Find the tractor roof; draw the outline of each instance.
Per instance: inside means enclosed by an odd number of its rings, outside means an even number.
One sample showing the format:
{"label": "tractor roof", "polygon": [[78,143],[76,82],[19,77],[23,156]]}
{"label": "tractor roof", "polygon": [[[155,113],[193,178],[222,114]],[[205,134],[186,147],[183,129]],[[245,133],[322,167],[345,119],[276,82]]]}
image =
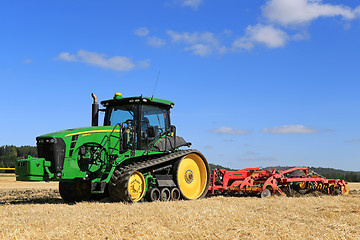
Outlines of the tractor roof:
{"label": "tractor roof", "polygon": [[101,101],[101,103],[104,107],[109,106],[121,105],[126,104],[134,104],[140,103],[153,105],[157,105],[159,106],[172,108],[175,104],[171,101],[155,98],[141,96],[129,97],[123,98],[120,93],[116,93],[113,99]]}

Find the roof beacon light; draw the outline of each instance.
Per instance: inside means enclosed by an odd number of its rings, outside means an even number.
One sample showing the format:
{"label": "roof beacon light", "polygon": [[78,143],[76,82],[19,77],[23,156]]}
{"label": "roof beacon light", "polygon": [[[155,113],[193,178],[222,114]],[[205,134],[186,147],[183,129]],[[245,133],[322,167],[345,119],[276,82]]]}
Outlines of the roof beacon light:
{"label": "roof beacon light", "polygon": [[121,93],[115,93],[114,99],[118,100],[123,98]]}

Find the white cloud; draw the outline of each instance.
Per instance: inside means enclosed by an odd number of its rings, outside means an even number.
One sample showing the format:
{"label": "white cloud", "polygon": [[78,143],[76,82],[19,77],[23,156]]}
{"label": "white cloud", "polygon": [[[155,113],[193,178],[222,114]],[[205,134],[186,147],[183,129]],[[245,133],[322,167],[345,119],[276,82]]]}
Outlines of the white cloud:
{"label": "white cloud", "polygon": [[181,5],[183,6],[190,7],[196,10],[200,4],[201,4],[203,0],[181,0]]}
{"label": "white cloud", "polygon": [[161,47],[165,45],[166,45],[166,41],[163,39],[156,37],[150,37],[147,39],[147,43],[151,46],[156,47]]}
{"label": "white cloud", "polygon": [[134,34],[138,36],[143,36],[141,37],[146,36],[151,32],[146,28],[146,27],[141,27],[137,29],[134,31]]}
{"label": "white cloud", "polygon": [[291,37],[291,39],[297,41],[306,40],[310,38],[310,36],[308,32],[306,31],[298,33],[297,33]]}
{"label": "white cloud", "polygon": [[283,126],[271,128],[265,128],[264,127],[263,132],[279,134],[295,134],[300,133],[304,134],[315,133],[319,131],[313,128],[307,127],[306,127],[302,125],[285,125]]}
{"label": "white cloud", "polygon": [[136,65],[130,58],[122,56],[117,56],[109,57],[105,54],[87,51],[83,50],[79,50],[76,54],[71,54],[67,52],[63,52],[58,55],[57,59],[70,62],[81,62],[100,67],[107,69],[110,69],[118,71],[128,71],[137,67],[140,68],[145,68],[149,66],[150,60],[138,61]]}
{"label": "white cloud", "polygon": [[91,65],[98,66],[108,69],[111,69],[119,71],[127,71],[132,69],[135,68],[135,65],[130,58],[121,56],[116,56],[108,58],[107,59],[107,55],[99,53],[94,52],[90,52],[83,50],[79,50],[77,54],[77,55],[80,59],[80,61],[87,63]]}
{"label": "white cloud", "polygon": [[360,17],[360,6],[358,6],[358,7],[353,10],[355,11],[353,11],[356,16],[356,17]]}
{"label": "white cloud", "polygon": [[229,37],[233,35],[233,31],[229,29],[225,29],[223,32],[223,34]]}
{"label": "white cloud", "polygon": [[198,32],[190,33],[186,32],[182,33],[178,33],[174,31],[170,30],[168,30],[167,33],[171,38],[173,42],[183,42],[191,44],[194,44],[199,42],[203,42],[211,44],[216,44],[219,42],[218,41],[214,36],[214,34],[209,32],[199,33]]}
{"label": "white cloud", "polygon": [[212,132],[220,134],[226,134],[235,135],[239,135],[248,134],[249,132],[250,131],[245,131],[241,129],[234,129],[231,127],[227,127],[223,126],[218,129],[213,129]]}
{"label": "white cloud", "polygon": [[149,67],[150,65],[150,59],[145,59],[147,60],[142,60],[137,62],[137,68],[140,68],[145,69]]}
{"label": "white cloud", "polygon": [[222,46],[219,41],[213,33],[207,32],[200,33],[196,32],[192,33],[185,32],[183,33],[179,33],[168,29],[167,33],[170,37],[172,42],[185,44],[186,46],[184,50],[192,52],[193,54],[202,56],[209,55],[213,53],[223,54],[227,51],[226,47]]}
{"label": "white cloud", "polygon": [[284,26],[291,25],[305,24],[310,22],[320,17],[330,17],[341,16],[345,19],[353,20],[360,11],[359,8],[353,10],[347,6],[339,5],[323,4],[321,0],[270,0],[265,5],[262,10],[263,16],[269,20],[270,22],[279,24]]}
{"label": "white cloud", "polygon": [[67,52],[62,52],[58,55],[58,59],[61,60],[68,61],[70,62],[77,61],[77,60],[76,56],[72,55]]}
{"label": "white cloud", "polygon": [[194,52],[192,53],[196,55],[205,56],[211,54],[212,50],[212,48],[210,46],[202,44],[196,44],[189,47],[184,48],[186,49],[184,50]]}
{"label": "white cloud", "polygon": [[31,59],[25,59],[25,60],[21,62],[24,64],[29,64],[33,62]]}
{"label": "white cloud", "polygon": [[354,9],[347,6],[327,4],[322,3],[322,0],[268,0],[262,8],[262,14],[265,19],[266,24],[259,23],[255,25],[250,25],[246,28],[244,36],[234,41],[233,44],[234,49],[252,49],[257,44],[261,44],[269,48],[276,48],[285,46],[291,39],[296,41],[309,39],[310,35],[305,31],[297,33],[290,37],[287,31],[290,26],[292,31],[298,26],[310,23],[314,20],[321,17],[333,17],[340,16],[347,20],[351,20],[357,17],[360,17],[360,6]]}
{"label": "white cloud", "polygon": [[233,48],[243,48],[249,50],[253,48],[255,44],[260,44],[264,45],[269,48],[276,48],[285,46],[285,45],[289,38],[288,34],[281,30],[276,28],[271,25],[266,25],[258,24],[254,26],[249,25],[246,29],[244,36],[238,39],[233,42]]}
{"label": "white cloud", "polygon": [[[243,36],[238,38],[234,38],[235,34],[231,29],[225,29],[217,35],[210,32],[177,32],[170,29],[166,32],[170,39],[149,36],[150,31],[145,27],[139,28],[134,33],[139,36],[147,36],[147,43],[151,46],[156,47],[160,47],[166,44],[178,44],[185,51],[195,55],[204,56],[215,54],[224,54],[230,52],[238,52],[239,49],[245,49],[250,50],[258,45],[262,45],[268,48],[278,48],[286,46],[291,41],[300,41],[310,39],[310,35],[305,26],[318,18],[340,17],[346,20],[344,29],[350,29],[349,21],[360,17],[360,6],[353,8],[343,5],[337,5],[323,2],[322,0],[266,0],[262,7],[260,22],[247,27]],[[193,7],[195,10],[204,0],[172,0],[178,3],[187,6]],[[222,41],[219,41],[224,39],[232,41],[232,46],[226,46]]]}

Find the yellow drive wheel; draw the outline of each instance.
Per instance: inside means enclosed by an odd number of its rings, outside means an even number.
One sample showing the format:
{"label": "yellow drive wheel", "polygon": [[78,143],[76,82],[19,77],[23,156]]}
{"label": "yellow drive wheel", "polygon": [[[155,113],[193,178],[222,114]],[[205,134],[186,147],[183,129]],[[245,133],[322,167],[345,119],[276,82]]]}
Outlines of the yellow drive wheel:
{"label": "yellow drive wheel", "polygon": [[205,158],[195,153],[191,153],[178,160],[177,164],[176,173],[176,179],[178,187],[182,195],[186,199],[197,199],[201,198],[206,195],[208,189],[209,183],[210,172],[208,164]]}
{"label": "yellow drive wheel", "polygon": [[145,179],[142,173],[135,171],[130,177],[128,181],[128,193],[132,201],[135,202],[139,201],[144,196],[146,189],[146,184]]}

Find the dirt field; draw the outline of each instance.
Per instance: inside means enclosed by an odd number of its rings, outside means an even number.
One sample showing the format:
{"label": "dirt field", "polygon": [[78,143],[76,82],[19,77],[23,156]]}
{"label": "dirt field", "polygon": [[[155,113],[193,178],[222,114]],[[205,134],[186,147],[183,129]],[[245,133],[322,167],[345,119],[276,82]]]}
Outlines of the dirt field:
{"label": "dirt field", "polygon": [[69,205],[62,202],[57,190],[57,183],[39,183],[15,182],[13,177],[0,177],[0,239],[152,239],[360,239],[360,183],[350,183],[350,194],[346,196],[309,196],[297,198],[279,197],[271,197],[266,199],[237,197],[216,197],[195,201],[160,202],[131,204],[104,202],[86,202]]}

